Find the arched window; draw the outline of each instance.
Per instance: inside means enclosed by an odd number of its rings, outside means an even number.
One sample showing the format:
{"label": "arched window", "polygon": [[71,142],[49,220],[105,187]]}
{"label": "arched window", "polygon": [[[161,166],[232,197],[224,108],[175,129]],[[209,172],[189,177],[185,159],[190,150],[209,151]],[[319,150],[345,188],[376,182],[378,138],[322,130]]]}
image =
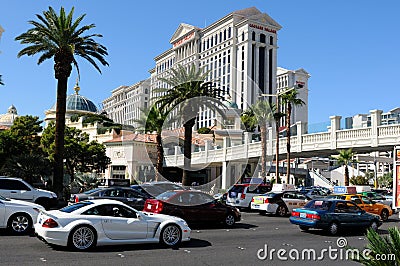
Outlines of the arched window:
{"label": "arched window", "polygon": [[262,43],[266,43],[266,38],[265,34],[260,34],[260,42]]}

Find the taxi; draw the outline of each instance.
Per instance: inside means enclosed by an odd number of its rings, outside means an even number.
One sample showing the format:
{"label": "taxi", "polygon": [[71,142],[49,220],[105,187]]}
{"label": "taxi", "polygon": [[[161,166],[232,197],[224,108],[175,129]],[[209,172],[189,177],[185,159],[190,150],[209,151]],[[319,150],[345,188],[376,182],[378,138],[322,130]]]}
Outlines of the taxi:
{"label": "taxi", "polygon": [[309,199],[302,193],[297,191],[272,191],[265,194],[256,196],[253,197],[251,203],[251,209],[259,211],[260,214],[264,214],[268,213],[270,214],[274,214],[281,217],[286,216],[291,213],[293,209],[303,207],[307,203]]}
{"label": "taxi", "polygon": [[333,194],[326,197],[328,198],[332,198],[345,200],[349,200],[355,202],[361,209],[366,211],[367,212],[379,215],[382,219],[383,221],[387,221],[389,217],[393,214],[393,212],[390,206],[386,205],[385,204],[376,202],[367,197],[360,194]]}

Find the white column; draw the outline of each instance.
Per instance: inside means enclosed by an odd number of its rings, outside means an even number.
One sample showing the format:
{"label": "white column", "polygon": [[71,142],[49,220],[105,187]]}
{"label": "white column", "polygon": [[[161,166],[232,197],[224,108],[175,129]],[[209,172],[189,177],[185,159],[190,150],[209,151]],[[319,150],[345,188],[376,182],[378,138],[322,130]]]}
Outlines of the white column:
{"label": "white column", "polygon": [[371,117],[371,146],[373,147],[377,147],[378,145],[378,126],[382,125],[381,124],[381,116],[383,111],[381,110],[372,110],[370,111]]}
{"label": "white column", "polygon": [[336,131],[340,129],[340,124],[341,116],[330,116],[331,124],[330,130],[331,136],[331,149],[336,149],[337,147],[337,142]]}
{"label": "white column", "polygon": [[221,173],[222,179],[221,188],[223,189],[227,189],[227,168],[228,162],[224,161],[222,164],[222,175]]}

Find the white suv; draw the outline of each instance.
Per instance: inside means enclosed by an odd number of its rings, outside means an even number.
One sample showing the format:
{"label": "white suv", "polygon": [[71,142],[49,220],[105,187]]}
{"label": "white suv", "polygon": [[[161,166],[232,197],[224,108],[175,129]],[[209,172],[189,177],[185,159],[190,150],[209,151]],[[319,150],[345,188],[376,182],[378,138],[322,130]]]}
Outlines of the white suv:
{"label": "white suv", "polygon": [[236,184],[230,188],[227,194],[227,198],[226,203],[227,205],[234,206],[240,208],[244,208],[251,209],[251,201],[253,197],[259,195],[264,194],[270,191],[272,186],[269,184],[253,184],[246,183],[242,184]]}
{"label": "white suv", "polygon": [[16,178],[10,177],[0,176],[0,195],[6,198],[16,199],[21,200],[32,202],[40,205],[48,209],[57,205],[57,195],[53,192],[32,187],[29,183],[20,178]]}

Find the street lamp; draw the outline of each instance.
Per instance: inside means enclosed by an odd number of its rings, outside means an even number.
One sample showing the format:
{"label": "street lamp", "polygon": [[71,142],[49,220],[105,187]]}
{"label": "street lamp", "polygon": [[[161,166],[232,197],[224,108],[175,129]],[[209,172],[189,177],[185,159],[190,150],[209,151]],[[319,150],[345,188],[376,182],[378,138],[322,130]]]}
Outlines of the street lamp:
{"label": "street lamp", "polygon": [[[288,88],[276,94],[261,94],[260,97],[270,96],[271,97],[276,97],[276,114],[277,114],[279,113],[280,109],[280,96],[289,92],[295,89],[298,89],[303,87],[303,85],[301,84],[296,84],[296,85],[290,88]],[[276,167],[275,172],[277,181],[278,183],[279,175],[279,133],[280,117],[277,115],[277,117],[275,117],[276,127]],[[287,178],[288,182],[289,180],[289,175]],[[289,127],[287,130],[290,130],[290,124]],[[290,165],[290,163],[288,160],[288,165]]]}

